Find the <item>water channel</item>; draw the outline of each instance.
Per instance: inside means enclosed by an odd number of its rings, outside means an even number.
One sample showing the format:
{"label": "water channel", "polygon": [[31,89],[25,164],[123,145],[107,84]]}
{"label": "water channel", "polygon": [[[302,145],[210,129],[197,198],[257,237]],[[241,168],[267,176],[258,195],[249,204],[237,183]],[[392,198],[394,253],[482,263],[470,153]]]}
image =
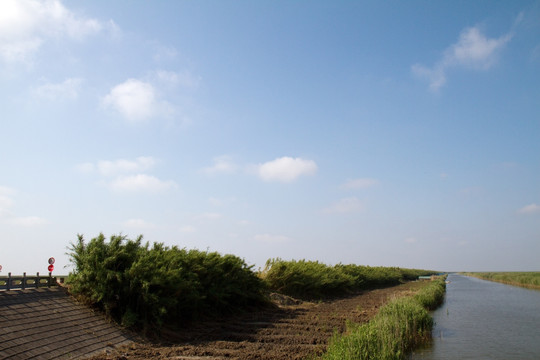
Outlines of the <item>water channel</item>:
{"label": "water channel", "polygon": [[454,274],[449,274],[446,295],[444,304],[433,313],[435,324],[433,332],[433,342],[430,347],[416,351],[411,358],[414,360],[497,359],[540,359],[540,291],[526,289]]}

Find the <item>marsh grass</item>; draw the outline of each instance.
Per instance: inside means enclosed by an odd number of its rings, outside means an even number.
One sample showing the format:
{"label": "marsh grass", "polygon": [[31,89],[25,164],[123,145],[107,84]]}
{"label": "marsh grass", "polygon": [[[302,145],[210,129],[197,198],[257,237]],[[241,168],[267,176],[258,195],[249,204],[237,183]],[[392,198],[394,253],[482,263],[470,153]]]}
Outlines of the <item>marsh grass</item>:
{"label": "marsh grass", "polygon": [[479,278],[486,280],[498,282],[510,285],[519,286],[534,289],[540,289],[540,272],[474,272],[470,273],[462,273],[465,275],[471,276]]}
{"label": "marsh grass", "polygon": [[398,298],[385,305],[369,323],[360,325],[349,322],[347,332],[343,335],[336,333],[330,342],[326,353],[320,359],[327,360],[366,359],[395,360],[401,360],[406,358],[407,354],[415,348],[430,341],[433,324],[433,320],[426,309],[441,303],[440,294],[445,292],[445,283],[443,279],[433,281],[414,296]]}

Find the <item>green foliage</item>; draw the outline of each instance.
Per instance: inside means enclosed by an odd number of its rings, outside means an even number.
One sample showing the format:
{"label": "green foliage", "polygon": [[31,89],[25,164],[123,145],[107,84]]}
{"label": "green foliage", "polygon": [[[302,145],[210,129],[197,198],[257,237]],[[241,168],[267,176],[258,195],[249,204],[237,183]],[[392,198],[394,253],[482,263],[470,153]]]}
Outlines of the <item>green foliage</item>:
{"label": "green foliage", "polygon": [[465,273],[465,275],[477,277],[483,279],[507,284],[531,288],[536,289],[540,289],[540,272],[478,272],[474,273]]}
{"label": "green foliage", "polygon": [[273,259],[267,261],[266,267],[261,276],[272,290],[285,294],[301,298],[315,298],[342,294],[353,288],[355,279],[337,268],[330,267],[322,263],[315,261],[300,260],[284,261],[280,259]]}
{"label": "green foliage", "polygon": [[106,242],[105,235],[101,234],[87,243],[80,234],[77,242],[71,244],[68,255],[75,268],[68,278],[71,293],[82,297],[94,305],[102,309],[109,315],[126,326],[158,327],[165,323],[175,325],[194,319],[203,315],[222,314],[265,302],[263,283],[243,260],[233,255],[221,255],[215,252],[207,252],[167,247],[160,243],[142,245],[142,237],[132,240],[120,235],[111,236],[110,241]]}
{"label": "green foliage", "polygon": [[[390,360],[399,360],[406,359],[407,354],[416,347],[430,340],[433,320],[419,299],[430,304],[435,303],[441,290],[444,296],[445,284],[443,278],[434,281],[424,288],[413,297],[399,298],[382,307],[378,314],[368,323],[363,325],[353,324],[348,324],[348,333],[344,335],[335,334],[326,352],[320,359],[327,360],[367,359]],[[431,296],[435,298],[431,300],[425,300]]]}
{"label": "green foliage", "polygon": [[278,258],[268,260],[265,268],[260,275],[271,290],[295,297],[312,299],[336,296],[370,288],[396,285],[403,281],[413,280],[422,275],[432,274],[432,271],[408,269],[402,269],[394,267],[376,267],[340,264],[331,266],[315,261],[297,260],[285,261]]}

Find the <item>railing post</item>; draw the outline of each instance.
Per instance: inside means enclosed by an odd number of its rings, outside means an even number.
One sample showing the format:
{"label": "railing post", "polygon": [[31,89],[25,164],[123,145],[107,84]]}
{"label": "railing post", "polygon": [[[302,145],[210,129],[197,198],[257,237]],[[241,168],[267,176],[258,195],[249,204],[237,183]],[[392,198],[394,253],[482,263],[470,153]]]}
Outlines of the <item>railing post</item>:
{"label": "railing post", "polygon": [[38,288],[39,286],[40,281],[39,272],[37,272],[36,277],[35,283],[35,287]]}
{"label": "railing post", "polygon": [[23,291],[24,289],[25,291],[26,283],[26,272],[23,272],[23,277],[21,286]]}
{"label": "railing post", "polygon": [[8,292],[11,288],[11,272],[8,273],[7,286],[7,290]]}

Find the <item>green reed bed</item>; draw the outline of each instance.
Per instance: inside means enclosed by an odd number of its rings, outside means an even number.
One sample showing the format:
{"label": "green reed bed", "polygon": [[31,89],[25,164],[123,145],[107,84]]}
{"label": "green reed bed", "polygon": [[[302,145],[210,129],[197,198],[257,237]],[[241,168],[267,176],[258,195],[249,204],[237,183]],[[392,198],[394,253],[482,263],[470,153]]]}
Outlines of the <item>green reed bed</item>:
{"label": "green reed bed", "polygon": [[369,323],[361,325],[349,323],[347,332],[342,335],[337,333],[330,342],[327,351],[320,359],[327,360],[366,359],[389,360],[403,360],[413,349],[430,341],[433,324],[433,320],[427,310],[436,307],[442,302],[446,288],[444,278],[433,281],[426,287],[413,296],[395,299],[383,307],[379,312]]}
{"label": "green reed bed", "polygon": [[470,273],[463,273],[464,275],[476,277],[481,279],[503,283],[518,286],[536,289],[540,289],[540,272],[474,272]]}
{"label": "green reed bed", "polygon": [[423,275],[430,275],[435,272],[427,270],[405,269],[394,267],[374,267],[350,264],[346,265],[342,264],[331,266],[317,261],[299,260],[286,261],[278,258],[268,260],[265,269],[259,274],[270,290],[282,293],[291,296],[304,299],[316,299],[339,296],[344,294],[357,292],[361,290],[380,287],[397,285],[403,282],[414,280]]}

